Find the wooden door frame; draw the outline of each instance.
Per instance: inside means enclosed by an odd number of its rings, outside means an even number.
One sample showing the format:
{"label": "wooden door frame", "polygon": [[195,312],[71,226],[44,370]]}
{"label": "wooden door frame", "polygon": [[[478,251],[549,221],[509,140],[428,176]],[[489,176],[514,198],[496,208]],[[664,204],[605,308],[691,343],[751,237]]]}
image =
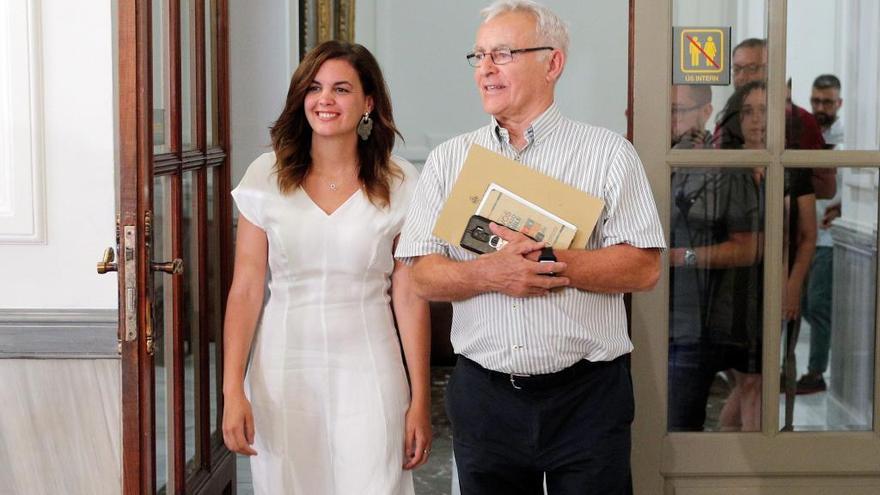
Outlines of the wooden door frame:
{"label": "wooden door frame", "polygon": [[[144,243],[145,220],[153,198],[153,143],[152,28],[150,0],[121,0],[116,7],[118,48],[117,63],[119,142],[118,210],[121,229],[134,228],[135,237],[120,236],[118,286],[119,294],[125,294],[132,277],[123,267],[126,250],[131,249],[136,265],[136,295],[119,298],[119,350],[121,355],[122,393],[122,489],[125,494],[155,493],[155,394],[154,360],[147,350],[145,330],[149,325],[151,253],[141,247]],[[178,155],[178,167],[186,168],[184,162],[197,159],[206,164],[219,164],[221,171],[216,177],[216,186],[219,192],[216,218],[220,226],[220,268],[221,294],[225,296],[231,283],[232,235],[232,211],[227,192],[231,189],[230,167],[231,147],[229,119],[228,0],[216,0],[217,12],[214,46],[216,51],[217,91],[218,147],[208,149],[206,145],[204,105],[197,105],[197,125],[193,130],[199,152],[186,152]],[[181,468],[174,471],[178,492],[217,493],[235,479],[235,456],[222,445],[212,445],[209,419],[200,427],[200,450],[205,454],[199,470],[187,486],[186,473]],[[204,3],[196,4],[196,72],[195,98],[203,102],[205,97]],[[180,80],[179,33],[172,47],[171,77]],[[206,192],[206,170],[196,171],[194,184],[198,197],[204,199]],[[210,411],[210,390],[203,386],[196,400],[202,411]],[[172,84],[170,99],[176,113],[181,97],[180,84]],[[205,259],[191,260],[201,266],[199,287],[207,287]],[[200,220],[197,236],[202,247],[207,237],[206,222]],[[222,375],[218,373],[217,394],[218,415],[223,406],[220,382]],[[199,371],[203,383],[208,383],[206,359]],[[172,130],[169,137],[179,151],[179,133]],[[199,353],[207,357],[207,339],[201,339]],[[175,413],[175,428],[182,428],[182,405],[181,414]],[[222,345],[217,357],[217,367],[222,369]],[[205,329],[206,312],[202,311],[200,329]],[[222,327],[216,334],[218,346],[222,341]],[[206,211],[200,207],[199,218],[205,221]],[[201,304],[205,304],[206,291],[200,291]],[[221,295],[220,314],[224,313],[225,301]],[[181,466],[187,459],[179,458],[174,462]],[[174,279],[175,288],[179,291],[182,284]],[[137,314],[133,323],[125,316]],[[170,120],[179,125],[179,115]],[[183,356],[168,357],[180,362]],[[132,331],[136,338],[125,338]],[[175,245],[180,245],[177,231]]]}
{"label": "wooden door frame", "polygon": [[[122,395],[122,487],[125,494],[152,493],[156,490],[151,483],[155,476],[154,467],[146,455],[154,451],[153,409],[152,378],[152,359],[148,356],[144,336],[138,331],[147,327],[149,315],[143,309],[148,307],[149,254],[137,246],[143,244],[144,220],[152,193],[152,128],[141,124],[152,121],[152,94],[150,49],[151,35],[149,0],[120,1],[117,7],[119,132],[119,222],[122,227],[134,226],[137,233],[132,246],[132,239],[120,236],[119,255],[118,290],[121,295],[126,294],[126,272],[124,268],[126,250],[133,249],[137,270],[137,292],[135,298],[119,297],[119,344],[121,356]],[[137,314],[135,329],[125,315],[132,312]],[[125,336],[136,331],[136,338],[130,340]]]}

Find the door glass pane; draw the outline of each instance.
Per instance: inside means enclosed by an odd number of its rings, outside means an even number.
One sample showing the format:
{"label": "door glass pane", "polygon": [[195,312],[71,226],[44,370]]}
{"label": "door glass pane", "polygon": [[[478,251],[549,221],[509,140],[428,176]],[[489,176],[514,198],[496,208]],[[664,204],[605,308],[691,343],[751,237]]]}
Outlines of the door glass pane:
{"label": "door glass pane", "polygon": [[[172,359],[173,331],[173,286],[171,277],[161,272],[153,274],[152,307],[151,317],[153,325],[154,343],[155,400],[156,486],[159,491],[173,479],[173,456],[169,455],[173,445],[172,427],[173,409],[170,399],[173,388]],[[153,209],[152,260],[165,260],[172,259],[172,229],[170,207],[172,191],[170,177],[164,176],[154,178],[153,201]]]}
{"label": "door glass pane", "polygon": [[199,303],[199,271],[198,262],[199,258],[198,239],[198,198],[194,171],[183,173],[182,180],[182,208],[183,258],[185,265],[183,277],[184,302],[183,306],[184,316],[183,340],[184,363],[184,380],[185,448],[187,464],[194,459],[198,460],[197,454],[198,424],[199,409],[196,399],[201,386],[197,370],[200,364],[199,359],[199,314],[201,309]]}
{"label": "door glass pane", "polygon": [[839,168],[834,176],[838,191],[831,200],[816,200],[811,188],[815,173],[809,169],[790,169],[786,171],[785,236],[783,257],[787,275],[782,294],[783,316],[780,422],[783,430],[812,431],[837,430],[870,430],[873,420],[875,316],[877,239],[877,169]]}
{"label": "door glass pane", "polygon": [[170,132],[169,91],[167,65],[169,59],[167,43],[168,39],[166,2],[162,0],[152,0],[152,25],[153,109],[152,119],[153,127],[154,154],[170,152]]}
{"label": "door glass pane", "polygon": [[675,168],[671,174],[670,249],[668,255],[670,271],[668,391],[668,431],[759,431],[761,416],[762,288],[763,265],[761,261],[762,233],[764,217],[762,168]]}
{"label": "door glass pane", "polygon": [[[671,146],[676,149],[764,149],[766,120],[767,30],[767,5],[762,0],[674,0],[673,5],[673,26],[680,28],[672,40],[678,57],[673,60],[673,70],[681,72],[681,78],[673,86],[671,106]],[[729,74],[729,82],[709,80],[708,75],[722,75]],[[725,30],[730,26],[730,34]]]}
{"label": "door glass pane", "polygon": [[220,421],[218,402],[221,392],[220,387],[222,370],[218,363],[219,347],[221,343],[222,307],[222,287],[220,249],[221,240],[219,199],[220,195],[218,175],[221,167],[212,167],[207,170],[207,206],[207,244],[205,253],[207,257],[208,325],[203,334],[209,341],[209,358],[210,430],[213,436],[217,432]]}
{"label": "door glass pane", "polygon": [[795,149],[822,149],[877,150],[880,145],[880,94],[877,89],[880,84],[880,54],[875,48],[880,45],[880,31],[876,28],[880,15],[880,5],[874,0],[800,0],[788,3],[787,22],[787,69],[790,80],[792,105],[787,105],[787,147]]}
{"label": "door glass pane", "polygon": [[216,60],[217,55],[215,43],[216,29],[216,0],[205,0],[205,53],[206,75],[206,123],[207,143],[208,147],[217,145],[219,140],[218,129],[218,102]]}
{"label": "door glass pane", "polygon": [[182,142],[184,151],[195,149],[196,145],[196,138],[195,133],[196,129],[195,120],[196,116],[194,92],[196,87],[194,66],[195,62],[194,21],[194,14],[195,0],[185,0],[180,3],[180,16],[181,66],[181,94]]}

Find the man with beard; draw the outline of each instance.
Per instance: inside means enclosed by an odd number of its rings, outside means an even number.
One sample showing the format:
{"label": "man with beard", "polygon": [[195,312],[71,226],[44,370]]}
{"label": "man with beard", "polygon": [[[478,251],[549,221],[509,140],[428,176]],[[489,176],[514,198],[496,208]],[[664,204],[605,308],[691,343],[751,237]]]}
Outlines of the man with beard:
{"label": "man with beard", "polygon": [[840,80],[832,74],[824,74],[817,77],[813,83],[810,102],[813,110],[813,115],[820,127],[828,149],[841,149],[843,142],[843,123],[838,118],[837,114],[843,104],[840,95],[841,86]]}
{"label": "man with beard", "polygon": [[[797,383],[797,394],[808,394],[825,391],[827,387],[822,374],[827,370],[830,347],[832,293],[833,241],[829,229],[831,222],[841,214],[841,202],[839,196],[832,199],[817,201],[816,211],[818,230],[817,245],[810,272],[810,276],[802,303],[803,317],[810,325],[810,347],[808,368],[807,373],[801,376]],[[828,149],[841,149],[843,145],[843,125],[837,115],[843,103],[840,95],[841,83],[835,75],[825,74],[816,78],[813,84],[810,102],[814,116],[821,129]]]}

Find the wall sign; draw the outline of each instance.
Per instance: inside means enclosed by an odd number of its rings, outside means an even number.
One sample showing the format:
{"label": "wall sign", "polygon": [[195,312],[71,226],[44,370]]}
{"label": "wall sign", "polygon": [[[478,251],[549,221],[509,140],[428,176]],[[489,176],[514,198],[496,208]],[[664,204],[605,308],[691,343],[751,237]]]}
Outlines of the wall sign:
{"label": "wall sign", "polygon": [[730,27],[674,27],[673,42],[673,84],[730,85]]}

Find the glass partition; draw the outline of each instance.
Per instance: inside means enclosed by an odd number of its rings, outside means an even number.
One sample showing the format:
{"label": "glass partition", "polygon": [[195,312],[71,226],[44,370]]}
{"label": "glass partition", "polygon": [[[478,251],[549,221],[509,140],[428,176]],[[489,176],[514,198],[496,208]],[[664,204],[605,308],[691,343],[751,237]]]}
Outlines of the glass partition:
{"label": "glass partition", "polygon": [[813,187],[815,169],[787,169],[783,223],[785,232],[783,257],[786,277],[782,295],[783,307],[780,394],[780,425],[783,430],[808,431],[841,430],[871,430],[873,421],[874,357],[877,239],[876,226],[878,169],[838,168],[836,172],[836,199],[817,200]]}
{"label": "glass partition", "polygon": [[[683,79],[674,77],[670,116],[670,146],[674,149],[765,149],[766,108],[767,50],[767,9],[765,1],[675,0],[673,4],[673,26],[680,28],[674,41],[673,71],[681,71]],[[754,95],[750,107],[746,107],[747,96],[759,89],[764,94]],[[700,77],[704,72],[714,77]],[[716,76],[722,77],[719,81],[710,80]]]}
{"label": "glass partition", "polygon": [[670,214],[670,246],[668,257],[670,268],[668,395],[668,431],[759,431],[761,426],[762,289],[763,269],[762,256],[764,215],[763,198],[763,168],[674,168],[671,177],[673,203]]}
{"label": "glass partition", "polygon": [[878,129],[880,95],[877,90],[880,79],[880,53],[875,49],[880,43],[880,32],[877,28],[876,2],[872,0],[801,0],[788,3],[786,66],[790,87],[790,104],[786,107],[787,127],[787,149],[880,150],[880,136]]}

